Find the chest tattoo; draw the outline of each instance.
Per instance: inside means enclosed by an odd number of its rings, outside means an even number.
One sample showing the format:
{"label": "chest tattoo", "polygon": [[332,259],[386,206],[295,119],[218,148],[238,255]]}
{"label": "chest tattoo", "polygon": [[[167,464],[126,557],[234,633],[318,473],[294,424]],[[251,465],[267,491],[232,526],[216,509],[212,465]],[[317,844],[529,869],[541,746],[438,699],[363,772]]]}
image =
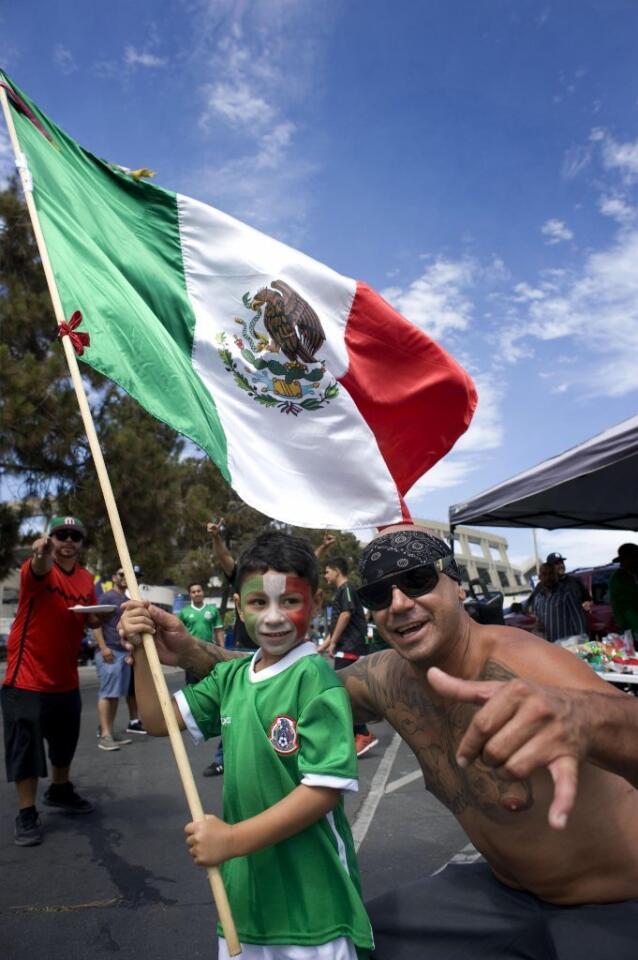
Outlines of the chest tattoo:
{"label": "chest tattoo", "polygon": [[[442,705],[433,703],[408,664],[391,651],[376,658],[362,658],[359,674],[365,681],[372,699],[386,718],[414,751],[423,772],[426,788],[457,816],[472,810],[498,822],[506,822],[511,816],[505,806],[505,801],[515,803],[518,811],[530,809],[534,803],[530,780],[516,781],[505,780],[479,758],[466,769],[461,769],[456,762],[455,755],[461,739],[479,706],[449,701]],[[517,675],[497,661],[488,660],[478,679],[508,681]]]}

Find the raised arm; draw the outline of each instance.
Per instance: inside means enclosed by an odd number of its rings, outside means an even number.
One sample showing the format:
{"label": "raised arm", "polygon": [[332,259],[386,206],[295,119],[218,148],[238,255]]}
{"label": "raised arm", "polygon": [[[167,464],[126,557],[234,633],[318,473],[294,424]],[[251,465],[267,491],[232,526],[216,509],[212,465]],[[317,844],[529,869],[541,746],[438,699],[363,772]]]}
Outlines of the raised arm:
{"label": "raised arm", "polygon": [[53,565],[54,549],[53,540],[46,535],[35,540],[32,545],[33,556],[31,562],[31,570],[36,577],[45,577],[51,570]]}
{"label": "raised arm", "polygon": [[221,518],[207,524],[207,532],[211,535],[213,548],[216,558],[227,577],[231,577],[235,568],[235,561],[226,544],[222,536],[221,531],[223,523],[223,518]]}

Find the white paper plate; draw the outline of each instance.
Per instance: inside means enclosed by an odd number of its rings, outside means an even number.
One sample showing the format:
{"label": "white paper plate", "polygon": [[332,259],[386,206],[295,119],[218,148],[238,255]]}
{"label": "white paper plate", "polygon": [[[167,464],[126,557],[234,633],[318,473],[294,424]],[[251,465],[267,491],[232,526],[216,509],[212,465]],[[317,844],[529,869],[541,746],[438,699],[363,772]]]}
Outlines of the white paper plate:
{"label": "white paper plate", "polygon": [[117,610],[117,605],[113,604],[101,604],[93,605],[86,606],[78,605],[68,608],[71,612],[87,614],[92,613],[111,613]]}

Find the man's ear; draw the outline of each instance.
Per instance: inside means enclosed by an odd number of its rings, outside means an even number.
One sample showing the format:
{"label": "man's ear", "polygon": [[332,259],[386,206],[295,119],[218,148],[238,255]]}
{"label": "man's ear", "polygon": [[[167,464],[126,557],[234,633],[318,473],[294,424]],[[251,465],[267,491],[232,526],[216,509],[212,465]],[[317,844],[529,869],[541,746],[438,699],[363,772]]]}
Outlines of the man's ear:
{"label": "man's ear", "polygon": [[245,622],[244,617],[241,610],[240,601],[241,599],[239,594],[235,593],[233,596],[233,601],[235,605],[236,614],[242,622]]}
{"label": "man's ear", "polygon": [[458,596],[460,601],[462,602],[466,599],[467,595],[466,591],[462,584],[458,584]]}
{"label": "man's ear", "polygon": [[313,596],[312,601],[312,615],[316,614],[320,609],[322,605],[323,601],[323,590],[318,589]]}

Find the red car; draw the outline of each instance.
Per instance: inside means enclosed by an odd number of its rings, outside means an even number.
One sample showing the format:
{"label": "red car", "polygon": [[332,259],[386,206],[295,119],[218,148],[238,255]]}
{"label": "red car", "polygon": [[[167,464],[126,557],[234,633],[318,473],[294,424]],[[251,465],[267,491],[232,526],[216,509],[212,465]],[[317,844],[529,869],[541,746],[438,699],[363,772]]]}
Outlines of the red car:
{"label": "red car", "polygon": [[592,609],[587,614],[591,635],[600,638],[606,634],[618,632],[609,600],[609,581],[614,571],[618,569],[618,564],[609,564],[597,567],[580,568],[570,571],[571,575],[579,578],[589,591],[592,597]]}

